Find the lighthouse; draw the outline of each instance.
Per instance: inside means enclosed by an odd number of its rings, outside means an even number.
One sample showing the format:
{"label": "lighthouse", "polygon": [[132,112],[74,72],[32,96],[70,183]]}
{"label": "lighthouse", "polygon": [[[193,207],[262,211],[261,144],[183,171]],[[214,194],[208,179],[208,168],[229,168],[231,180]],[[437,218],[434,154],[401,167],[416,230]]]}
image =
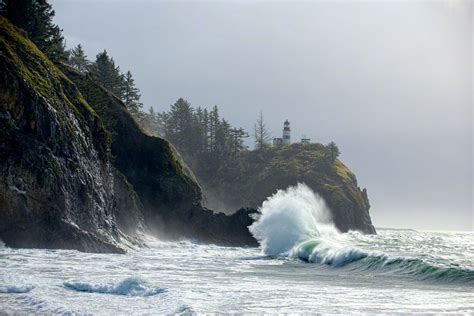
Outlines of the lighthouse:
{"label": "lighthouse", "polygon": [[290,124],[288,120],[285,120],[283,130],[283,145],[287,145],[291,144],[291,140],[290,133],[291,129],[290,128]]}

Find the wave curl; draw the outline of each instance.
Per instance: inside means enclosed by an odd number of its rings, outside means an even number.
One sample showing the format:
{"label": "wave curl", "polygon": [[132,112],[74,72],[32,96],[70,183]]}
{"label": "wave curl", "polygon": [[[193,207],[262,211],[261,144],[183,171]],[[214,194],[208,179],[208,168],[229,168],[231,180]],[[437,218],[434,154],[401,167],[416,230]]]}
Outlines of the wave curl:
{"label": "wave curl", "polygon": [[280,190],[263,203],[255,222],[248,228],[260,244],[263,252],[270,256],[282,256],[295,257],[307,262],[322,264],[330,267],[347,269],[354,271],[386,272],[404,275],[408,275],[420,280],[428,280],[448,282],[458,282],[474,284],[474,270],[454,264],[437,265],[423,260],[424,259],[390,255],[383,253],[371,252],[358,248],[336,229],[331,219],[330,211],[321,197],[304,184],[299,184],[284,190]]}
{"label": "wave curl", "polygon": [[80,292],[94,293],[109,294],[117,295],[134,296],[153,296],[167,291],[165,290],[167,289],[151,287],[146,281],[140,278],[136,277],[129,277],[120,282],[116,284],[93,284],[82,282],[76,282],[68,281],[63,283],[64,287],[68,289]]}

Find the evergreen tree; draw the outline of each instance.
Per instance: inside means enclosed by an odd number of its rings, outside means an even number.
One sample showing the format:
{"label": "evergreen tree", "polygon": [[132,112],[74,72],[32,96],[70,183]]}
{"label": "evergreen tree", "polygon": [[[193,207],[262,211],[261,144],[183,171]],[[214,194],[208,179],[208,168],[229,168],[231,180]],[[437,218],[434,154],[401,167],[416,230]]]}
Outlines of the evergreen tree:
{"label": "evergreen tree", "polygon": [[165,111],[161,113],[157,113],[156,118],[157,125],[156,127],[156,131],[157,135],[158,135],[165,138],[167,137],[167,130],[168,126],[169,114]]}
{"label": "evergreen tree", "polygon": [[326,147],[327,155],[330,160],[330,161],[334,162],[336,159],[340,154],[340,152],[338,147],[333,141],[326,145]]}
{"label": "evergreen tree", "polygon": [[167,137],[177,148],[185,151],[187,150],[191,150],[192,146],[192,142],[191,138],[193,131],[193,110],[188,102],[182,98],[180,98],[172,105],[170,110],[169,115],[167,130]]}
{"label": "evergreen tree", "polygon": [[207,109],[204,109],[203,111],[201,124],[202,124],[203,150],[205,152],[209,152],[210,150],[210,143],[209,139],[210,129],[210,122],[209,124],[210,118],[209,113]]}
{"label": "evergreen tree", "polygon": [[243,128],[231,128],[229,132],[230,136],[231,152],[232,155],[236,155],[240,151],[244,150],[243,139],[244,138],[248,137],[248,135],[244,130]]}
{"label": "evergreen tree", "polygon": [[65,49],[64,39],[62,35],[62,31],[57,25],[53,23],[53,18],[55,13],[50,4],[45,0],[1,0],[0,5],[0,14],[8,19],[15,25],[25,31],[28,38],[36,44],[40,50],[44,52],[53,62],[67,61],[67,53]]}
{"label": "evergreen tree", "polygon": [[215,105],[212,110],[209,114],[209,119],[208,140],[209,150],[212,154],[213,153],[217,151],[216,140],[217,135],[216,135],[219,128],[220,122],[219,113],[217,105]]}
{"label": "evergreen tree", "polygon": [[207,119],[206,114],[208,113],[199,106],[193,114],[193,129],[194,131],[193,136],[195,143],[195,149],[201,153],[207,151]]}
{"label": "evergreen tree", "polygon": [[79,71],[84,72],[88,71],[90,64],[90,63],[86,56],[81,44],[78,44],[75,48],[71,49],[69,53],[69,59],[68,63],[73,67]]}
{"label": "evergreen tree", "polygon": [[140,112],[143,105],[140,101],[140,97],[141,97],[139,89],[135,85],[134,80],[130,71],[127,72],[124,78],[123,89],[123,101],[130,112],[130,113],[136,117],[138,117]]}
{"label": "evergreen tree", "polygon": [[271,139],[271,135],[264,122],[264,120],[262,112],[260,112],[260,114],[254,126],[255,147],[258,150],[266,148],[269,146],[269,142]]}
{"label": "evergreen tree", "polygon": [[135,117],[145,128],[147,130],[153,134],[158,135],[159,126],[159,122],[158,115],[154,110],[153,107],[150,107],[148,113],[145,113],[140,111]]}
{"label": "evergreen tree", "polygon": [[215,142],[216,146],[216,154],[215,156],[219,158],[228,156],[231,152],[230,139],[230,131],[231,127],[229,123],[224,119],[221,120],[216,130],[216,137]]}
{"label": "evergreen tree", "polygon": [[109,56],[106,50],[96,55],[96,60],[91,66],[90,73],[107,89],[113,93],[118,97],[123,100],[124,90],[124,77],[121,73],[119,67],[115,65],[114,59]]}

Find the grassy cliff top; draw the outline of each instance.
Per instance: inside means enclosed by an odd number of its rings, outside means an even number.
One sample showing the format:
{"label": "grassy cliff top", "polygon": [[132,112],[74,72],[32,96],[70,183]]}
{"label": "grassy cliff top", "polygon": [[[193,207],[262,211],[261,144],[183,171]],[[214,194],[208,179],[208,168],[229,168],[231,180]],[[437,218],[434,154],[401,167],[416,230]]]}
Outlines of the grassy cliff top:
{"label": "grassy cliff top", "polygon": [[14,65],[10,70],[16,70],[20,76],[24,79],[28,86],[46,100],[59,99],[57,100],[72,106],[75,111],[79,111],[82,114],[86,113],[95,115],[95,113],[72,83],[31,41],[27,39],[24,31],[15,27],[5,18],[0,15],[0,49],[1,53],[0,57],[7,63]]}
{"label": "grassy cliff top", "polygon": [[[22,98],[34,98],[53,108],[59,120],[64,123],[62,127],[73,137],[79,138],[76,123],[91,135],[100,155],[105,158],[108,154],[109,138],[97,114],[87,102],[77,88],[26,36],[24,31],[14,26],[5,18],[0,15],[0,64],[2,68],[2,79],[6,84],[0,95],[0,101],[4,103],[4,107],[17,119],[24,114],[20,105]],[[84,152],[89,152],[88,144],[84,143],[85,139],[79,139],[83,146]],[[36,123],[32,117],[30,123],[34,132]],[[73,112],[77,121],[67,119]]]}

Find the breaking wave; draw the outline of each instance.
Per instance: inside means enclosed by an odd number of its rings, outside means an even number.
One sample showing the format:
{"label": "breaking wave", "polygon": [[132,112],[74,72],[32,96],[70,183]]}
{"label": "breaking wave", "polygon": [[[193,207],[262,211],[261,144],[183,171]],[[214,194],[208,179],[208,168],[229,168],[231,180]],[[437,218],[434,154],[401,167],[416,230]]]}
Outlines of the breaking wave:
{"label": "breaking wave", "polygon": [[363,250],[356,246],[335,228],[330,215],[330,211],[321,197],[304,184],[299,184],[284,190],[280,190],[265,201],[259,209],[259,214],[249,230],[259,242],[263,252],[270,256],[284,256],[298,258],[307,262],[322,264],[330,267],[348,269],[353,271],[393,273],[412,276],[420,280],[428,280],[448,282],[458,282],[474,284],[474,270],[454,264],[436,265],[419,258],[405,257]]}
{"label": "breaking wave", "polygon": [[134,296],[153,296],[162,293],[166,292],[166,289],[153,287],[149,285],[146,281],[140,278],[136,277],[129,277],[118,283],[114,284],[93,284],[82,282],[76,282],[68,281],[63,283],[64,287],[68,289],[80,292],[94,293],[109,294],[117,295]]}
{"label": "breaking wave", "polygon": [[324,240],[318,240],[317,238],[301,243],[292,250],[291,255],[295,256],[304,261],[323,264],[333,267],[343,267],[352,271],[371,272],[385,272],[398,274],[412,276],[419,280],[427,280],[447,282],[458,282],[472,284],[474,285],[474,270],[456,265],[452,265],[438,266],[418,258],[396,256],[392,256],[385,254],[368,252],[361,249],[348,247],[338,247],[334,248],[326,244]]}
{"label": "breaking wave", "polygon": [[4,294],[13,293],[27,293],[34,289],[34,286],[30,285],[0,285],[0,293]]}

